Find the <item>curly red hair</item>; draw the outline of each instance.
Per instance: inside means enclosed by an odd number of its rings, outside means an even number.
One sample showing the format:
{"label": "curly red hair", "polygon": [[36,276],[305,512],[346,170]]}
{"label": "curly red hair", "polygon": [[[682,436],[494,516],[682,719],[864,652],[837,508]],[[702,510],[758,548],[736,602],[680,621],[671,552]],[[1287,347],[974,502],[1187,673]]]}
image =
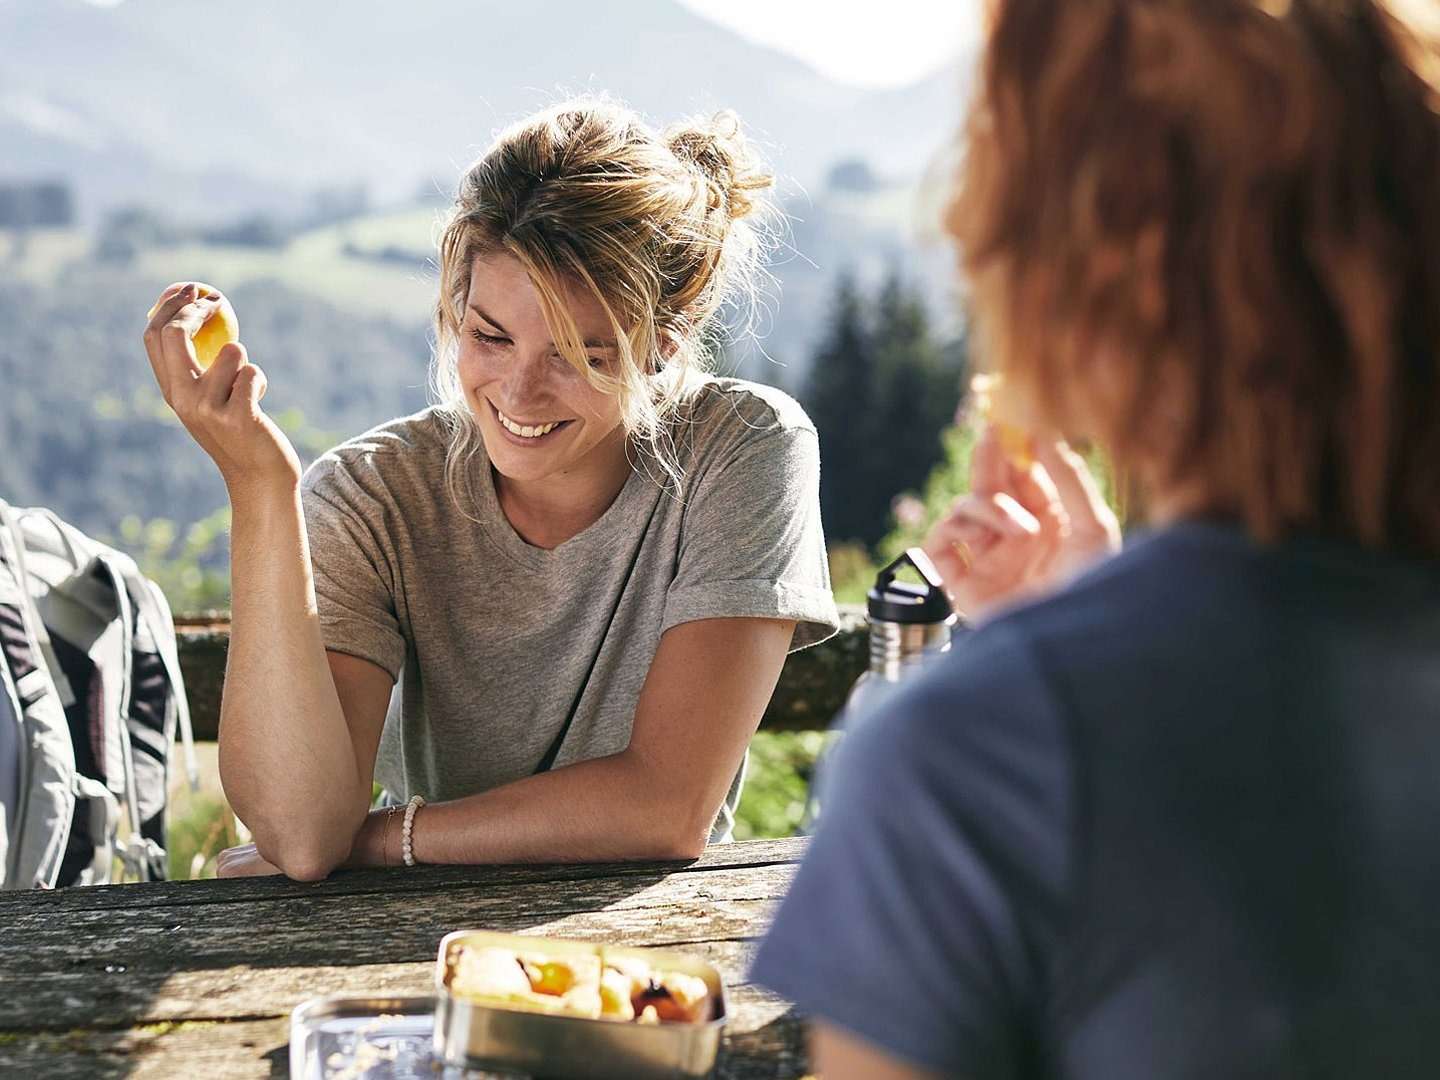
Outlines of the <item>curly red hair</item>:
{"label": "curly red hair", "polygon": [[967,152],[946,224],[960,242],[982,347],[1040,424],[1096,438],[1119,464],[1157,490],[1196,492],[1202,510],[1234,516],[1262,541],[1314,531],[1429,557],[1440,556],[1440,56],[1436,41],[1388,0],[996,0],[981,83],[966,128]]}

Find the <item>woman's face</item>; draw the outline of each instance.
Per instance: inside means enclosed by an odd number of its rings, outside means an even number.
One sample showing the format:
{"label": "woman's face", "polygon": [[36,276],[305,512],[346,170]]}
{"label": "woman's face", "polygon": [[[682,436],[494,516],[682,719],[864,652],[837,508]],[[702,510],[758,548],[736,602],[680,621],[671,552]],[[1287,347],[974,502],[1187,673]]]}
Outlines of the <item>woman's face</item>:
{"label": "woman's face", "polygon": [[[597,390],[561,355],[551,337],[536,291],[522,264],[504,252],[475,257],[461,332],[458,372],[471,411],[479,424],[490,460],[501,476],[518,483],[577,478],[593,472],[598,479],[610,476],[625,453],[625,436],[617,397]],[[619,359],[612,328],[599,302],[579,289],[568,289],[561,296],[580,333],[593,368],[613,371]]]}

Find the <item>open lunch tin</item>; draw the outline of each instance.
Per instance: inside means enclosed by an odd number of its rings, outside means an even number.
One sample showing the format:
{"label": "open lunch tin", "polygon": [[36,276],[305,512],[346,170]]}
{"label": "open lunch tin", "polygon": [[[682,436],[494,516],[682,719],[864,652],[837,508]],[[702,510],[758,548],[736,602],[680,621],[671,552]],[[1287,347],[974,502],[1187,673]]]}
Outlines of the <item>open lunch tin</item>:
{"label": "open lunch tin", "polygon": [[[440,941],[435,980],[437,999],[434,1026],[434,1056],[446,1065],[592,1080],[672,1080],[707,1077],[715,1064],[727,1010],[722,977],[713,966],[681,952],[601,946],[589,943],[472,930],[449,933]],[[559,958],[578,955],[641,959],[656,967],[702,978],[714,1003],[710,1019],[704,1022],[651,1024],[529,1012],[473,1001],[451,993],[449,983],[453,955],[462,945],[544,953]]]}
{"label": "open lunch tin", "polygon": [[[293,1009],[290,1026],[289,1069],[292,1080],[441,1080],[451,1080],[458,1070],[439,1070],[432,1053],[435,1002],[433,997],[392,995],[367,997],[333,995],[309,999]],[[480,1074],[468,1073],[465,1080]]]}

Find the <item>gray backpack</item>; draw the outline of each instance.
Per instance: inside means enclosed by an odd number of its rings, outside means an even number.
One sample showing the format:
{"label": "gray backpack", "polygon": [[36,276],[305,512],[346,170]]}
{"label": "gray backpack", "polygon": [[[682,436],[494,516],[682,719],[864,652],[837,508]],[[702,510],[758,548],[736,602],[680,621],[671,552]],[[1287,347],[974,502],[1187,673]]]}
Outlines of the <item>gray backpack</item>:
{"label": "gray backpack", "polygon": [[165,878],[164,831],[170,757],[177,725],[182,735],[191,787],[197,785],[193,741],[170,608],[160,588],[143,576],[129,556],[94,541],[47,510],[13,508],[0,499],[0,889],[25,889]]}

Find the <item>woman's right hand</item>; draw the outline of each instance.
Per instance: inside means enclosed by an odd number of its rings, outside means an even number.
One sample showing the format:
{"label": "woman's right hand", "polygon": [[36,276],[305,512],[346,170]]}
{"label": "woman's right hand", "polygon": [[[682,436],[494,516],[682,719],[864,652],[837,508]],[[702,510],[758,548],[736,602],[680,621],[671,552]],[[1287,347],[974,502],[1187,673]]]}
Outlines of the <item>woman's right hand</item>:
{"label": "woman's right hand", "polygon": [[971,492],[957,500],[949,513],[932,527],[923,546],[941,575],[956,610],[972,622],[983,619],[995,610],[1055,590],[1084,569],[1120,549],[1120,527],[1081,456],[1063,442],[1036,440],[1035,461],[1026,469],[1017,468],[1006,456],[996,427],[987,425],[971,457]]}
{"label": "woman's right hand", "polygon": [[293,489],[302,474],[299,458],[289,440],[259,406],[268,385],[262,369],[249,362],[243,345],[226,344],[208,370],[199,367],[191,339],[219,304],[219,298],[200,298],[195,283],[176,283],[164,291],[145,329],[143,340],[152,368],[165,400],[192,436],[216,463],[233,498],[238,490]]}

